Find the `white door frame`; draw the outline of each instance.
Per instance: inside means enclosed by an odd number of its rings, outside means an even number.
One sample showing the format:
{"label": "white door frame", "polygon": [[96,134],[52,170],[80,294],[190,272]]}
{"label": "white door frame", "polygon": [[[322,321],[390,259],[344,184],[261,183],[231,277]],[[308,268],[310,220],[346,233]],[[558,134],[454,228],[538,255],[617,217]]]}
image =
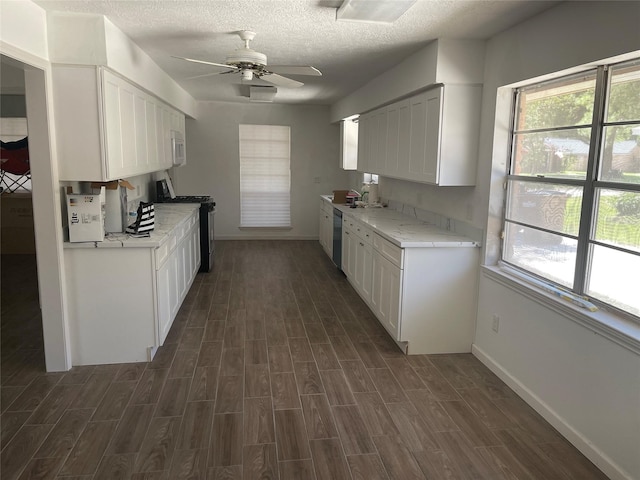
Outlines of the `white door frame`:
{"label": "white door frame", "polygon": [[59,182],[57,163],[55,152],[55,130],[53,120],[53,113],[50,62],[0,41],[0,53],[15,60],[24,66],[25,78],[25,90],[29,139],[29,149],[33,191],[32,195],[40,304],[42,315],[46,371],[66,371],[72,367],[69,335],[67,321],[63,243],[61,189]]}

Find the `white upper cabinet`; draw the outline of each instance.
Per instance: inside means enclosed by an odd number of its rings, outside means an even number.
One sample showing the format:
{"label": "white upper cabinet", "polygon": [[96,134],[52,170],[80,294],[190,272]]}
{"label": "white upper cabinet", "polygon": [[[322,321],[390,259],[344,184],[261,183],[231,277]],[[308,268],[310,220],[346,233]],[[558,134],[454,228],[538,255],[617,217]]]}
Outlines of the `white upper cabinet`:
{"label": "white upper cabinet", "polygon": [[358,123],[351,119],[345,119],[340,122],[340,131],[341,135],[340,150],[340,168],[347,170],[356,170],[357,166],[358,140]]}
{"label": "white upper cabinet", "polygon": [[358,170],[411,181],[446,186],[475,185],[482,86],[476,85],[446,85],[437,86],[419,94],[378,109],[361,116],[358,158]]}
{"label": "white upper cabinet", "polygon": [[123,78],[102,67],[86,66],[54,66],[52,70],[58,158],[60,181],[108,181],[171,168],[170,130],[180,130],[184,135],[184,116]]}

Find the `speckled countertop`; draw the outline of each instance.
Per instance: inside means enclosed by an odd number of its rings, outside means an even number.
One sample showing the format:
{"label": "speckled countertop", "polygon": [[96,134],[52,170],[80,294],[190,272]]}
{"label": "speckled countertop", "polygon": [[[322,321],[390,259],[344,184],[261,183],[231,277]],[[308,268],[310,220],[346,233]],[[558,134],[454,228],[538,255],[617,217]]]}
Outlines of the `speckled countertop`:
{"label": "speckled countertop", "polygon": [[321,195],[322,199],[341,211],[368,226],[385,239],[402,248],[449,247],[478,247],[478,243],[457,233],[448,231],[419,219],[387,208],[352,208],[347,205],[335,204],[331,203],[331,195]]}
{"label": "speckled countertop", "polygon": [[105,236],[105,240],[101,242],[64,242],[64,248],[155,248],[159,247],[175,227],[188,218],[195,211],[199,209],[200,204],[189,204],[183,203],[163,204],[155,203],[155,226],[149,237],[141,238],[136,238],[124,233],[110,233]]}

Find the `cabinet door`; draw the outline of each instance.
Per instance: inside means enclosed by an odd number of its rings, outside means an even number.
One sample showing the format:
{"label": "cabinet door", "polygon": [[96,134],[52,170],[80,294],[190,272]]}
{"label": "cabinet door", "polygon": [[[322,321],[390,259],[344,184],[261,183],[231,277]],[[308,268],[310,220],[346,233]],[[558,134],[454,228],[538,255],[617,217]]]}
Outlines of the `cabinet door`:
{"label": "cabinet door", "polygon": [[320,239],[320,243],[327,254],[330,258],[332,256],[333,246],[333,213],[329,214],[326,210],[322,209],[320,211],[319,226],[320,230],[319,235]]}
{"label": "cabinet door", "polygon": [[168,169],[172,167],[171,143],[170,136],[170,113],[167,106],[163,104],[157,104],[156,117],[156,127],[158,146],[159,169]]}
{"label": "cabinet door", "polygon": [[388,112],[386,107],[375,111],[375,121],[373,125],[372,138],[372,148],[374,149],[373,156],[374,163],[371,169],[371,173],[381,174],[384,172],[387,155],[387,138],[388,116]]}
{"label": "cabinet door", "polygon": [[322,247],[326,250],[326,235],[325,230],[326,226],[325,217],[326,215],[325,211],[321,209],[319,215],[319,242]]}
{"label": "cabinet door", "polygon": [[355,242],[356,238],[354,232],[348,228],[343,230],[343,236],[342,269],[346,276],[353,281],[355,281],[355,265],[356,261]]}
{"label": "cabinet door", "polygon": [[173,318],[172,314],[174,309],[171,303],[172,297],[170,289],[172,284],[175,284],[175,280],[172,282],[171,276],[175,276],[175,261],[175,257],[168,259],[156,273],[157,293],[158,331],[159,341],[159,345],[162,345],[171,326]]}
{"label": "cabinet door", "polygon": [[398,175],[398,158],[399,136],[399,112],[400,102],[388,106],[387,112],[386,148],[386,155],[383,168],[382,169],[382,174],[394,177]]}
{"label": "cabinet door", "polygon": [[179,263],[178,268],[179,296],[182,300],[186,295],[187,287],[189,279],[189,268],[191,252],[191,243],[186,235],[181,241],[177,248],[178,252],[178,259]]}
{"label": "cabinet door", "polygon": [[104,127],[106,170],[105,178],[113,178],[117,173],[122,171],[124,167],[124,159],[122,152],[121,118],[122,118],[121,108],[119,79],[105,70],[103,73],[103,101]]}
{"label": "cabinet door", "polygon": [[418,181],[423,180],[425,162],[426,146],[426,121],[427,103],[426,94],[420,94],[410,99],[410,137],[409,168],[409,173],[411,177]]}
{"label": "cabinet door", "polygon": [[440,158],[440,128],[442,88],[440,87],[426,92],[410,99],[410,132],[409,173],[412,179],[423,182],[432,183],[437,183]]}
{"label": "cabinet door", "polygon": [[333,252],[333,235],[334,223],[333,212],[325,212],[325,230],[324,228],[325,237],[326,251],[328,256],[332,258]]}
{"label": "cabinet door", "polygon": [[108,71],[103,71],[103,82],[104,100],[103,105],[105,120],[107,171],[107,177],[111,179],[123,178],[137,173],[136,120],[136,88],[124,80]]}
{"label": "cabinet door", "polygon": [[356,237],[355,242],[354,282],[357,289],[365,301],[369,302],[371,300],[372,278],[372,247]]}
{"label": "cabinet door", "polygon": [[194,229],[193,237],[194,253],[194,268],[192,276],[195,276],[198,272],[201,262],[200,238],[199,220],[197,220],[196,225],[198,225]]}
{"label": "cabinet door", "polygon": [[368,125],[368,121],[370,117],[370,114],[367,114],[359,116],[358,127],[357,171],[364,172],[368,171],[369,161]]}
{"label": "cabinet door", "polygon": [[158,318],[157,316],[158,327],[159,345],[162,345],[177,313],[180,306],[180,300],[178,288],[178,263],[177,252],[175,249],[156,273],[157,293],[157,304]]}
{"label": "cabinet door", "polygon": [[135,127],[135,144],[136,148],[135,169],[135,173],[145,173],[151,171],[151,166],[149,160],[147,137],[147,113],[146,104],[147,106],[146,95],[142,91],[136,90],[134,94],[134,101],[135,115],[134,119]]}
{"label": "cabinet door", "polygon": [[385,258],[381,256],[378,252],[374,251],[372,257],[372,298],[371,302],[374,307],[374,313],[394,339],[400,340],[400,326],[399,322],[400,314],[400,296],[402,285],[402,271]]}
{"label": "cabinet door", "polygon": [[410,150],[411,126],[410,103],[408,99],[398,103],[398,142],[397,165],[397,176],[401,178],[411,179],[411,176],[409,172]]}
{"label": "cabinet door", "polygon": [[148,162],[150,170],[155,171],[160,169],[160,163],[158,153],[157,109],[155,101],[148,96],[145,101],[146,121],[146,134],[145,136],[147,147]]}
{"label": "cabinet door", "polygon": [[[439,184],[439,173],[441,157],[441,122],[442,100],[442,87],[427,91],[424,99],[426,103],[425,122],[425,146],[422,177],[425,182]],[[469,141],[466,137],[458,140],[464,142]]]}

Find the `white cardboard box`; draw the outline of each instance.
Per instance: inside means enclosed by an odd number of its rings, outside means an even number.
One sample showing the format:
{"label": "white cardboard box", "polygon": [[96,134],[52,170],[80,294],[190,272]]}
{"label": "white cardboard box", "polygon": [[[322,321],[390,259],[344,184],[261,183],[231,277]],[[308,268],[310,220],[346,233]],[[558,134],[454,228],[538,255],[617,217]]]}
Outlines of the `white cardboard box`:
{"label": "white cardboard box", "polygon": [[105,188],[102,186],[100,194],[67,194],[67,208],[69,231],[69,242],[103,241],[105,234]]}

